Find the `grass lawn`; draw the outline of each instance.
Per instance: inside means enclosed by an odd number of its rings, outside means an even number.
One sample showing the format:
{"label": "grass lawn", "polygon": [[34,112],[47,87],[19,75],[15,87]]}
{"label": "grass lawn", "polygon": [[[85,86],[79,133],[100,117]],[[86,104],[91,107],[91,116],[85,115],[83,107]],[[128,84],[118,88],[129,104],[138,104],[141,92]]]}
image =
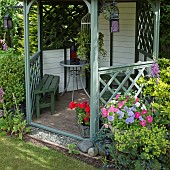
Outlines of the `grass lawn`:
{"label": "grass lawn", "polygon": [[9,137],[4,136],[1,132],[0,135],[0,170],[97,170],[97,169],[89,165],[77,160],[70,157],[64,155],[58,151],[50,149],[46,147],[38,147],[30,143],[22,141],[20,141],[17,139]]}

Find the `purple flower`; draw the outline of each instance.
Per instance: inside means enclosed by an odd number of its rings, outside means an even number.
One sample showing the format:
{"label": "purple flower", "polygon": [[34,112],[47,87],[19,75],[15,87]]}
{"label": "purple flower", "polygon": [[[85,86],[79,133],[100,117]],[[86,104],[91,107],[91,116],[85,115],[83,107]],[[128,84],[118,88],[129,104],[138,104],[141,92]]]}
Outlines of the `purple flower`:
{"label": "purple flower", "polygon": [[119,114],[119,119],[122,119],[124,116],[124,112],[123,112],[119,110],[117,113]]}
{"label": "purple flower", "polygon": [[152,66],[152,71],[151,76],[154,77],[159,77],[160,70],[159,69],[159,65],[156,63],[155,62]]}
{"label": "purple flower", "polygon": [[136,108],[135,107],[131,107],[130,110],[132,111],[136,111]]}
{"label": "purple flower", "polygon": [[128,110],[128,107],[126,106],[124,106],[123,110],[126,111]]}
{"label": "purple flower", "polygon": [[114,117],[112,116],[108,116],[108,121],[113,121],[114,119]]}
{"label": "purple flower", "polygon": [[144,120],[141,115],[139,118],[140,121],[143,121]]}
{"label": "purple flower", "polygon": [[134,121],[134,117],[130,117],[126,119],[126,124],[133,123]]}
{"label": "purple flower", "polygon": [[128,116],[133,116],[134,114],[134,112],[129,109],[127,110]]}

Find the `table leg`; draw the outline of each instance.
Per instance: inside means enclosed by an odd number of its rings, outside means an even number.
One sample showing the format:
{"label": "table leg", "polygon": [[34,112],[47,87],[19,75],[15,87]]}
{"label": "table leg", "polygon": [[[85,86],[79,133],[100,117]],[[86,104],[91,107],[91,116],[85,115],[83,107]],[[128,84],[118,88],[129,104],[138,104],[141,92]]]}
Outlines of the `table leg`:
{"label": "table leg", "polygon": [[70,82],[71,72],[70,68],[68,68],[69,70],[69,78],[66,86],[64,90],[60,96],[62,96],[66,91]]}
{"label": "table leg", "polygon": [[75,77],[74,72],[74,68],[73,66],[72,74],[73,80],[73,84],[72,97],[72,101],[74,101],[74,75]]}
{"label": "table leg", "polygon": [[84,86],[82,78],[82,68],[80,68],[80,75],[79,73],[80,81],[84,91],[89,98],[90,98],[90,97]]}

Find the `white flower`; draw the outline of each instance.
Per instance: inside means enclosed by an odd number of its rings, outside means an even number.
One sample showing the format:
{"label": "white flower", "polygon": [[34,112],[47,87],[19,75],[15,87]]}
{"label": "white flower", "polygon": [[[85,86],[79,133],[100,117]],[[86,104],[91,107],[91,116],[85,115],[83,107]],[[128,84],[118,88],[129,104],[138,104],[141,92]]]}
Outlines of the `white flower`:
{"label": "white flower", "polygon": [[111,100],[110,103],[113,104],[117,104],[119,102],[115,100]]}
{"label": "white flower", "polygon": [[141,108],[143,110],[147,110],[146,106],[143,104]]}
{"label": "white flower", "polygon": [[138,103],[137,101],[135,104],[136,107],[139,107],[140,105],[139,101]]}

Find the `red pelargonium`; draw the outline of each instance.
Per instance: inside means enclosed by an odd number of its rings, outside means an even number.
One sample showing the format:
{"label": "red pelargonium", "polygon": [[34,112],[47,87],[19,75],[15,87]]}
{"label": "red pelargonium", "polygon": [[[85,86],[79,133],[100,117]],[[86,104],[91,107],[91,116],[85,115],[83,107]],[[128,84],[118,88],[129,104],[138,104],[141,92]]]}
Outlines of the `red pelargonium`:
{"label": "red pelargonium", "polygon": [[88,113],[90,113],[90,106],[86,106],[85,111]]}
{"label": "red pelargonium", "polygon": [[78,105],[74,102],[70,102],[69,107],[71,109],[77,108],[75,107]]}
{"label": "red pelargonium", "polygon": [[87,112],[86,117],[90,117],[90,113],[88,113]]}
{"label": "red pelargonium", "polygon": [[84,120],[85,122],[89,122],[89,117],[85,117]]}
{"label": "red pelargonium", "polygon": [[77,106],[82,109],[83,107],[84,109],[84,104],[82,103],[78,103]]}
{"label": "red pelargonium", "polygon": [[74,102],[70,102],[69,107],[71,109],[75,109],[76,112],[78,116],[78,123],[81,124],[90,125],[90,107],[87,101],[82,102],[78,103]]}

